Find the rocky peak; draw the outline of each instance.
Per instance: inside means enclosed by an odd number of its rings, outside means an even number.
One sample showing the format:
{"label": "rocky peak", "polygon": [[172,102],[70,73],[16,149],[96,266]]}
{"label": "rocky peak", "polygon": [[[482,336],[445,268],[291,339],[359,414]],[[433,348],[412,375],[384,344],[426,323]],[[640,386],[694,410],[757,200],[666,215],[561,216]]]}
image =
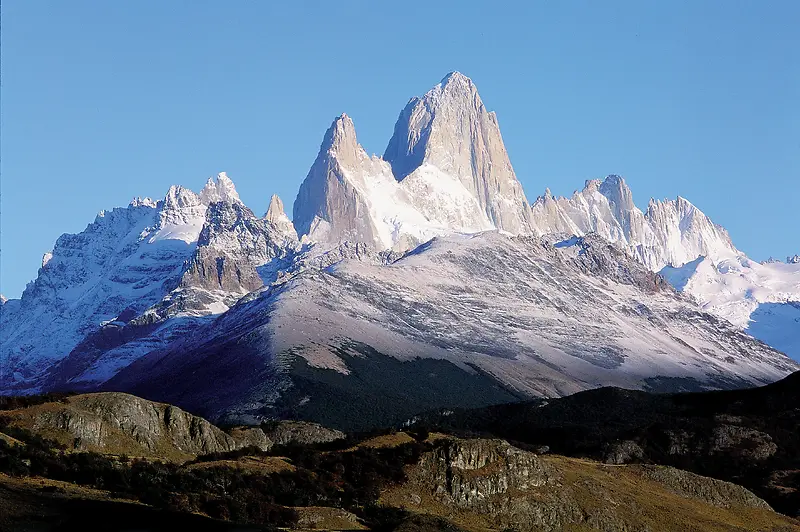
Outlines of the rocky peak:
{"label": "rocky peak", "polygon": [[200,199],[204,205],[208,205],[212,203],[221,201],[225,202],[238,203],[241,201],[232,181],[225,172],[221,172],[217,175],[216,182],[210,177],[200,194]]}
{"label": "rocky peak", "polygon": [[323,156],[332,156],[342,165],[347,166],[360,160],[366,157],[366,153],[358,143],[355,129],[353,121],[347,114],[344,113],[335,119],[325,135],[318,157]]}
{"label": "rocky peak", "polygon": [[786,262],[789,264],[800,264],[800,255],[796,254],[797,255],[787,257]]}
{"label": "rocky peak", "polygon": [[170,187],[164,201],[164,210],[177,210],[189,207],[200,205],[201,199],[196,193],[179,185],[174,185]]}
{"label": "rocky peak", "polygon": [[528,206],[523,190],[515,175],[503,143],[496,116],[486,109],[473,82],[462,74],[455,72],[445,77],[440,83],[420,98],[412,98],[401,113],[396,123],[393,135],[384,153],[384,159],[391,164],[393,174],[398,181],[406,179],[421,167],[429,165],[454,178],[475,198],[495,226],[513,233],[528,232],[530,228]]}
{"label": "rocky peak", "polygon": [[369,182],[381,173],[380,161],[369,157],[358,143],[353,122],[345,113],[336,118],[326,132],[316,159],[300,188],[293,207],[293,219],[298,236],[309,235],[318,240],[336,241],[355,240],[372,244],[380,241],[376,227],[370,216],[365,191]]}
{"label": "rocky peak", "polygon": [[615,212],[620,218],[629,217],[631,212],[636,209],[633,200],[631,191],[623,178],[617,175],[609,175],[598,188],[599,192],[607,198],[613,207]]}
{"label": "rocky peak", "polygon": [[268,209],[265,215],[265,219],[276,227],[280,231],[286,234],[287,238],[294,240],[297,240],[297,235],[293,223],[286,214],[284,208],[284,204],[278,195],[272,195]]}
{"label": "rocky peak", "polygon": [[136,197],[129,203],[129,207],[142,207],[140,206],[155,208],[157,207],[157,202],[149,197]]}

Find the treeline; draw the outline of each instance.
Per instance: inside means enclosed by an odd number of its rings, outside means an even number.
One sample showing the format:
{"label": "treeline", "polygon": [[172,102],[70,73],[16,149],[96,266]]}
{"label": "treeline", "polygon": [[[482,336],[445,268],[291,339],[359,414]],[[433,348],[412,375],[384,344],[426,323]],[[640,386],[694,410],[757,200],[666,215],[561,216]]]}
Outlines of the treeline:
{"label": "treeline", "polygon": [[68,398],[74,395],[74,393],[69,392],[67,393],[52,393],[24,396],[4,396],[0,395],[0,411],[14,410],[51,402],[66,402]]}
{"label": "treeline", "polygon": [[183,512],[199,512],[215,518],[249,524],[290,526],[297,521],[297,513],[287,506],[328,506],[346,509],[359,515],[377,528],[384,528],[386,518],[394,522],[398,516],[388,514],[375,506],[382,488],[389,484],[405,481],[404,466],[418,461],[421,453],[431,448],[431,444],[419,440],[392,448],[361,448],[347,452],[328,452],[301,444],[277,447],[269,453],[251,449],[202,457],[198,461],[233,459],[250,454],[289,457],[296,470],[267,474],[249,472],[234,468],[189,468],[175,464],[125,458],[113,458],[93,452],[67,452],[57,443],[13,427],[3,427],[0,419],[0,430],[22,441],[26,445],[12,445],[0,440],[0,472],[18,476],[38,476],[107,490],[117,497],[135,500],[160,508]]}

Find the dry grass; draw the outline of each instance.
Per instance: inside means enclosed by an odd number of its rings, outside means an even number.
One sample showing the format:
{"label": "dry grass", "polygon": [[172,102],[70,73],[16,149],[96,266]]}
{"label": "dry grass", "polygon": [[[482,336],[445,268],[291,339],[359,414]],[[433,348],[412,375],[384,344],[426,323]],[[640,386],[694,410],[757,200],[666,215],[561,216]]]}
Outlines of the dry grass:
{"label": "dry grass", "polygon": [[[665,485],[645,477],[643,468],[636,466],[609,466],[600,463],[552,455],[539,456],[545,466],[553,473],[552,481],[543,486],[492,496],[492,502],[499,506],[504,498],[527,501],[533,507],[539,506],[545,509],[544,513],[561,512],[565,519],[554,529],[578,531],[598,530],[600,525],[609,526],[616,523],[629,529],[692,531],[800,531],[800,522],[767,509],[738,505],[727,508],[715,506],[703,500],[679,494]],[[444,502],[432,492],[432,486],[416,475],[418,466],[412,466],[409,470],[410,483],[391,488],[382,494],[380,502],[386,506],[405,508],[414,512],[442,517],[465,529],[475,531],[497,530],[498,520],[485,513],[457,508]],[[533,530],[537,528],[520,528],[518,523],[519,530]],[[572,519],[577,515],[583,519]]]}
{"label": "dry grass", "polygon": [[299,517],[297,525],[293,530],[301,531],[310,530],[335,530],[339,531],[356,530],[367,530],[367,527],[360,523],[355,515],[342,509],[326,507],[294,507],[293,509],[297,512]]}
{"label": "dry grass", "polygon": [[266,474],[289,472],[293,472],[297,469],[284,458],[267,456],[261,457],[246,456],[235,460],[222,460],[194,463],[186,466],[188,470],[207,469],[211,469],[224,467],[243,470],[248,472]]}

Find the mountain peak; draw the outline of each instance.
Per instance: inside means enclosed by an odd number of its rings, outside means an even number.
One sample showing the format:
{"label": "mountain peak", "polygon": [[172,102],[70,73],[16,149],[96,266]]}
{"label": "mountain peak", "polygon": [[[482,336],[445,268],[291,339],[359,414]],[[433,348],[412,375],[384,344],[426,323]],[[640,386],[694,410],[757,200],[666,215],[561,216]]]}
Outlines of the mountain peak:
{"label": "mountain peak", "polygon": [[268,221],[275,222],[284,218],[288,218],[285,213],[284,206],[283,202],[277,194],[273,194],[271,197],[269,206],[265,217]]}
{"label": "mountain peak", "polygon": [[165,210],[173,210],[198,205],[201,201],[197,194],[191,190],[179,185],[172,185],[165,196],[164,203]]}
{"label": "mountain peak", "polygon": [[336,117],[326,132],[319,153],[318,158],[332,156],[345,164],[362,159],[366,154],[358,142],[354,124],[351,118],[343,112],[340,116]]}
{"label": "mountain peak", "polygon": [[219,172],[216,178],[216,182],[211,178],[208,179],[206,184],[200,194],[201,202],[206,205],[212,203],[221,201],[231,203],[237,203],[241,202],[233,181],[227,176],[226,172]]}
{"label": "mountain peak", "polygon": [[453,91],[473,92],[477,94],[477,88],[471,79],[458,71],[453,71],[448,74],[441,80],[440,85],[431,90],[434,91],[440,86],[443,91],[455,92]]}
{"label": "mountain peak", "polygon": [[388,162],[397,181],[402,181],[424,165],[434,167],[444,175],[450,176],[475,198],[495,227],[514,233],[526,232],[530,229],[528,217],[528,205],[520,184],[516,178],[503,142],[495,115],[487,111],[472,80],[458,72],[452,72],[420,98],[412,98],[400,114],[383,157]]}
{"label": "mountain peak", "polygon": [[288,236],[293,239],[297,239],[297,235],[293,223],[289,218],[285,212],[284,205],[282,201],[278,195],[273,194],[270,201],[269,207],[265,216],[266,220],[278,228]]}

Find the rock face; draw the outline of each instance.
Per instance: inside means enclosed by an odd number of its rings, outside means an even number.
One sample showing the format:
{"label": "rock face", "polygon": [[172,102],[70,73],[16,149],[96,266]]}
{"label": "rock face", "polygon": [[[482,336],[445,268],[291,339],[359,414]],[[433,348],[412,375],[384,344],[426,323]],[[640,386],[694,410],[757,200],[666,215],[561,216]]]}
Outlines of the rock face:
{"label": "rock face", "polygon": [[516,177],[504,145],[495,113],[487,111],[472,80],[458,72],[452,72],[421,98],[412,98],[398,118],[393,135],[384,153],[384,160],[388,161],[397,180],[411,182],[422,179],[423,166],[433,167],[442,173],[455,177],[476,200],[494,227],[516,234],[529,232],[529,206],[521,186]]}
{"label": "rock face", "polygon": [[279,196],[275,195],[272,195],[267,213],[265,214],[264,218],[279,230],[283,234],[285,238],[291,241],[297,241],[297,234],[293,224],[287,215],[286,215],[283,203]]}
{"label": "rock face", "polygon": [[202,454],[231,451],[249,445],[256,444],[266,451],[273,445],[258,428],[240,431],[235,438],[219,429],[204,419],[190,414],[174,406],[152,402],[131,395],[119,393],[98,393],[70,397],[63,403],[50,403],[5,413],[10,419],[11,424],[57,440],[77,450],[92,450],[105,453],[181,460]]}
{"label": "rock face", "polygon": [[501,440],[473,440],[440,442],[434,450],[423,454],[418,463],[407,470],[408,482],[392,488],[381,496],[382,504],[406,508],[411,511],[445,518],[454,525],[472,529],[509,529],[525,531],[585,529],[598,530],[629,530],[684,529],[687,523],[702,523],[708,530],[759,529],[761,519],[770,520],[774,514],[764,501],[740,486],[668,467],[652,466],[610,467],[588,461],[554,456],[539,456],[513,447]]}
{"label": "rock face", "polygon": [[275,445],[285,445],[293,442],[304,445],[309,445],[319,443],[325,443],[345,438],[345,434],[340,431],[327,428],[315,423],[311,423],[296,421],[281,421],[279,422],[271,423],[270,426],[261,426],[265,434]]}
{"label": "rock face", "polygon": [[445,504],[489,513],[492,509],[491,500],[496,496],[543,486],[553,482],[553,473],[536,455],[519,450],[500,440],[455,440],[423,456],[419,466],[419,475],[430,480],[430,490]]}
{"label": "rock face", "polygon": [[587,181],[583,190],[574,194],[571,198],[554,198],[548,191],[534,202],[532,209],[532,226],[539,234],[564,233],[579,235],[594,233],[611,242],[618,243],[631,255],[655,272],[669,264],[682,265],[702,255],[719,259],[742,255],[733,245],[726,231],[715,224],[696,207],[680,196],[675,200],[659,201],[651,200],[647,212],[643,213],[634,205],[631,190],[621,176],[610,175],[604,181],[596,180]]}

